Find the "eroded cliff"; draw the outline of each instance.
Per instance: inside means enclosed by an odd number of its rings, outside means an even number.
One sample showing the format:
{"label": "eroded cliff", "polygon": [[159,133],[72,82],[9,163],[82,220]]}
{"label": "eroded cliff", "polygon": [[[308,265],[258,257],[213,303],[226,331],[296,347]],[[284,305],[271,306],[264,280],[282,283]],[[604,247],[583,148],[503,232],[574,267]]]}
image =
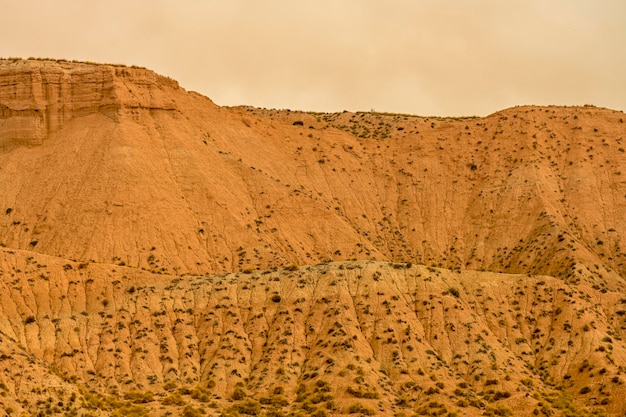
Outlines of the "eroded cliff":
{"label": "eroded cliff", "polygon": [[176,110],[175,104],[170,98],[172,92],[179,89],[178,83],[173,80],[160,76],[149,70],[119,66],[99,65],[93,64],[42,60],[0,60],[0,149],[7,150],[20,145],[40,145],[53,133],[59,130],[72,119],[98,113],[118,122],[120,113],[129,112],[136,108],[160,110]]}

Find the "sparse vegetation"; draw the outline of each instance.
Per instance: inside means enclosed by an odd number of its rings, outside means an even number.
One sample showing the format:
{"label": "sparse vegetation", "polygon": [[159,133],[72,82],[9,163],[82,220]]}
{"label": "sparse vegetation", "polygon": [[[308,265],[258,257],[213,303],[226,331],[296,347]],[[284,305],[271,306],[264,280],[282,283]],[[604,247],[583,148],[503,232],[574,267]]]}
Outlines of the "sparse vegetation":
{"label": "sparse vegetation", "polygon": [[[3,98],[3,149],[4,222],[0,222],[0,366],[0,401],[8,415],[133,416],[259,415],[288,417],[337,415],[455,416],[462,415],[508,416],[521,411],[540,416],[592,416],[626,411],[620,400],[626,366],[623,356],[626,315],[623,202],[623,113],[592,107],[519,107],[481,118],[440,118],[371,112],[323,114],[238,107],[220,109],[150,73],[110,66],[85,89],[79,80],[95,74],[93,65],[73,66],[69,61],[27,63],[17,59],[0,66],[49,68],[25,79],[46,84],[13,88],[12,92],[45,91],[34,101],[24,95],[14,108]],[[10,118],[26,102],[34,108],[21,113],[18,131]],[[12,135],[34,128],[50,129],[14,139]],[[54,147],[44,146],[32,138],[56,138]],[[63,146],[79,150],[68,165]],[[80,102],[68,103],[60,85]]]}

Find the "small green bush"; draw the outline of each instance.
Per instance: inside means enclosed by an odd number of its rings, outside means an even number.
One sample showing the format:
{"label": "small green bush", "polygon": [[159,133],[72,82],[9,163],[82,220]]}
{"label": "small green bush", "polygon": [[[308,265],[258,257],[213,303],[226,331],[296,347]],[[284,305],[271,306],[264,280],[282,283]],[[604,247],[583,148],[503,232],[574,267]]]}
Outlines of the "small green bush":
{"label": "small green bush", "polygon": [[239,403],[234,404],[233,406],[228,409],[231,411],[235,411],[242,414],[251,415],[257,415],[261,412],[261,408],[260,404],[256,401],[252,399],[247,399]]}
{"label": "small green bush", "polygon": [[348,413],[351,414],[375,415],[377,413],[372,409],[364,406],[359,403],[353,403],[348,409]]}
{"label": "small green bush", "polygon": [[347,392],[357,398],[374,399],[379,399],[380,395],[375,391],[367,391],[363,390],[359,387],[355,388],[351,387],[348,387]]}
{"label": "small green bush", "polygon": [[246,398],[247,395],[246,394],[244,390],[240,387],[236,387],[233,393],[232,398],[233,400],[240,401]]}
{"label": "small green bush", "polygon": [[124,394],[124,398],[136,404],[141,404],[148,403],[153,401],[154,394],[150,391],[145,392],[137,391],[130,391]]}
{"label": "small green bush", "polygon": [[125,405],[115,410],[111,415],[111,417],[150,417],[150,414],[146,408],[142,406],[134,405]]}
{"label": "small green bush", "polygon": [[507,407],[502,405],[499,405],[495,407],[487,407],[484,413],[485,416],[491,417],[495,416],[500,417],[507,417],[512,415],[512,411],[511,409]]}
{"label": "small green bush", "polygon": [[179,393],[176,392],[171,394],[164,398],[161,402],[164,405],[177,405],[181,406],[186,404],[186,402]]}
{"label": "small green bush", "polygon": [[181,415],[183,417],[200,417],[204,415],[205,413],[200,409],[194,407],[190,405],[186,405]]}

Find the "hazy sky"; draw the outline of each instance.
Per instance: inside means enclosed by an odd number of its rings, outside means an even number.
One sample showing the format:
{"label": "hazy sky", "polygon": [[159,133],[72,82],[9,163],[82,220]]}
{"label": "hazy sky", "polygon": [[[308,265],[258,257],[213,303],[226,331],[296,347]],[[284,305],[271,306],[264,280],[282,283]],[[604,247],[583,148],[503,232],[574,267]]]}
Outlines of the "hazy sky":
{"label": "hazy sky", "polygon": [[104,0],[1,0],[0,56],[63,58],[144,66],[178,80],[184,88],[202,93],[221,105],[247,104],[262,107],[325,111],[370,110],[410,113],[424,115],[485,115],[510,106],[526,104],[592,104],[626,111],[626,0],[306,0]]}

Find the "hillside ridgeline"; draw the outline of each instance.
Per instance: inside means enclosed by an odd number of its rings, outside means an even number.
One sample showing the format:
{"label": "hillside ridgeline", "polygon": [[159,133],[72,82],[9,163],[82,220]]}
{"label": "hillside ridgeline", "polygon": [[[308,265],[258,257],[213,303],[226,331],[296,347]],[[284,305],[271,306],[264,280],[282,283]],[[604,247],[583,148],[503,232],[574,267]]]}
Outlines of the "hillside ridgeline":
{"label": "hillside ridgeline", "polygon": [[595,107],[515,107],[485,117],[447,118],[375,113],[317,113],[218,106],[205,97],[185,90],[174,81],[145,69],[69,62],[0,59],[0,263],[0,366],[0,404],[16,413],[49,410],[70,415],[165,415],[169,413],[284,414],[481,415],[565,415],[593,413],[622,414],[624,351],[626,196],[625,114]]}

